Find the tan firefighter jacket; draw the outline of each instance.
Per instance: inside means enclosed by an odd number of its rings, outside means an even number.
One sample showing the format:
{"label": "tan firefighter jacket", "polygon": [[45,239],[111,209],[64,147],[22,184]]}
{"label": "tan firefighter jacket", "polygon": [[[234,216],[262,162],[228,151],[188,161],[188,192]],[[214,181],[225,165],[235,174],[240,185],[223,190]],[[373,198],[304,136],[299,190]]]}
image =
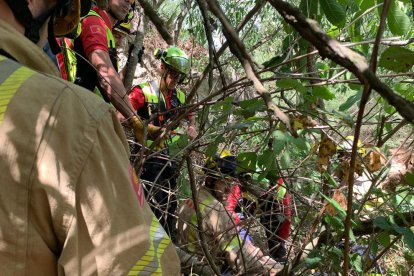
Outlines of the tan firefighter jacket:
{"label": "tan firefighter jacket", "polygon": [[0,55],[0,253],[1,275],[179,275],[180,270],[178,257],[169,239],[152,213],[144,198],[143,192],[128,161],[129,151],[122,128],[110,107],[91,92],[59,79],[57,70],[42,51],[27,39],[4,22],[0,20],[0,48],[15,58],[17,62]]}

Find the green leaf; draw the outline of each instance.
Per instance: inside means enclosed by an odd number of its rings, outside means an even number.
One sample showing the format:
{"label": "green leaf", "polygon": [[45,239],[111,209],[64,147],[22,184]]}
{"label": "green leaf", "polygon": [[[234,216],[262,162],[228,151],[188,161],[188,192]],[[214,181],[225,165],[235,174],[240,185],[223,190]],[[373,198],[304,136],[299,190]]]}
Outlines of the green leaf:
{"label": "green leaf", "polygon": [[309,269],[317,267],[321,262],[322,260],[322,256],[320,256],[318,252],[314,251],[312,251],[304,260],[306,265]]}
{"label": "green leaf", "polygon": [[318,86],[313,88],[313,95],[319,98],[321,98],[325,100],[331,100],[335,98],[335,94],[330,91],[327,87],[323,86]]}
{"label": "green leaf", "polygon": [[355,270],[356,272],[361,273],[363,272],[362,267],[362,259],[361,255],[357,254],[349,254],[351,255],[350,262],[352,266]]}
{"label": "green leaf", "polygon": [[279,64],[282,63],[286,56],[286,54],[280,54],[282,55],[277,55],[266,61],[261,64],[266,68],[274,66]]}
{"label": "green leaf", "polygon": [[339,231],[343,231],[345,227],[344,226],[343,219],[340,218],[336,216],[326,215],[324,218],[325,222],[334,228]]}
{"label": "green leaf", "polygon": [[341,104],[339,107],[339,111],[345,111],[347,110],[356,103],[360,101],[362,95],[362,91],[358,91],[357,93],[351,96],[347,99],[345,103]]}
{"label": "green leaf", "polygon": [[340,119],[348,126],[352,128],[355,126],[355,123],[352,117],[349,113],[341,112],[334,112],[336,116]]}
{"label": "green leaf", "polygon": [[323,10],[328,21],[335,25],[339,27],[343,27],[345,23],[346,16],[346,12],[343,6],[339,4],[336,0],[320,0],[320,3]]}
{"label": "green leaf", "polygon": [[291,160],[290,155],[288,151],[285,151],[281,158],[281,165],[282,169],[288,169],[290,166]]}
{"label": "green leaf", "polygon": [[395,226],[394,229],[397,233],[402,234],[404,238],[404,242],[407,244],[410,249],[414,251],[414,234],[412,230],[408,228],[404,227]]}
{"label": "green leaf", "polygon": [[391,3],[387,17],[388,26],[391,32],[395,35],[405,35],[408,31],[410,27],[410,20],[408,16],[402,11],[400,7],[396,1],[391,1]]}
{"label": "green leaf", "polygon": [[217,150],[219,143],[224,142],[224,137],[220,136],[218,136],[215,141],[209,144],[206,150],[206,155],[209,157],[214,157],[217,152]]}
{"label": "green leaf", "polygon": [[303,137],[293,138],[292,136],[291,142],[296,145],[297,148],[304,151],[308,151],[309,149],[309,144],[307,143],[307,139],[306,139]]}
{"label": "green leaf", "polygon": [[239,165],[242,170],[249,171],[256,171],[256,167],[257,155],[255,152],[242,152],[237,156],[237,160],[238,160],[240,165]]}
{"label": "green leaf", "polygon": [[407,172],[407,174],[405,176],[405,181],[409,184],[407,185],[414,186],[414,174]]}
{"label": "green leaf", "polygon": [[377,236],[379,242],[380,242],[382,246],[387,247],[389,246],[391,241],[390,234],[388,231],[383,231],[385,232],[381,232],[378,236],[378,238]]}
{"label": "green leaf", "polygon": [[327,172],[324,172],[323,175],[325,179],[327,179],[329,184],[334,188],[340,187],[339,186],[339,185],[335,179],[336,178],[332,177],[332,175]]}
{"label": "green leaf", "polygon": [[391,224],[389,223],[385,217],[377,217],[374,221],[374,226],[376,226],[384,230],[393,230],[393,228]]}
{"label": "green leaf", "polygon": [[261,111],[264,107],[264,101],[260,98],[256,98],[252,99],[246,100],[239,102],[240,107],[244,109],[261,109]]}
{"label": "green leaf", "polygon": [[280,154],[284,148],[286,144],[287,143],[283,140],[277,140],[273,142],[273,148],[276,155]]}
{"label": "green leaf", "polygon": [[276,157],[273,150],[265,150],[262,155],[260,155],[257,159],[257,164],[260,169],[264,170],[268,170],[273,168],[274,166],[274,162]]}
{"label": "green leaf", "polygon": [[375,4],[375,0],[364,0],[360,1],[360,2],[359,6],[362,11],[365,11],[370,8],[374,6]]}
{"label": "green leaf", "polygon": [[289,137],[288,137],[286,132],[283,132],[279,130],[277,130],[273,132],[273,137],[274,137],[276,141],[285,141],[285,142],[289,140]]}
{"label": "green leaf", "polygon": [[333,199],[332,199],[328,197],[323,194],[320,194],[338,211],[339,218],[344,219],[346,216],[346,211],[340,206],[338,202]]}
{"label": "green leaf", "polygon": [[352,227],[349,232],[350,240],[355,242],[356,240],[355,236],[352,230]]}
{"label": "green leaf", "polygon": [[299,6],[302,12],[308,17],[313,18],[317,17],[318,13],[318,1],[312,0],[301,0],[300,6]]}
{"label": "green leaf", "polygon": [[410,70],[414,64],[414,52],[408,49],[401,47],[394,46],[390,47],[382,53],[379,64],[380,66],[395,72],[406,72]]}
{"label": "green leaf", "polygon": [[281,79],[283,80],[278,80],[276,83],[277,87],[281,88],[285,88],[288,89],[292,88],[303,94],[306,93],[306,89],[298,80],[292,79]]}

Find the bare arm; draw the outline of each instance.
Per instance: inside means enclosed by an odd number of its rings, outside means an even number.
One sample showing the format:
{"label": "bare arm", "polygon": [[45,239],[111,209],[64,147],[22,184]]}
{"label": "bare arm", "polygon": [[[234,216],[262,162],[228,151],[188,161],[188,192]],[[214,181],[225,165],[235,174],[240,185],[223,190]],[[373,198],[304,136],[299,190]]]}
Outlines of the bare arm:
{"label": "bare arm", "polygon": [[126,119],[130,118],[135,115],[135,113],[127,95],[126,90],[121,79],[119,75],[113,66],[108,53],[104,51],[100,50],[95,50],[89,54],[88,59],[97,70],[100,77],[99,80],[101,87],[106,91],[109,98],[111,102],[114,106]]}
{"label": "bare arm", "polygon": [[195,139],[197,136],[196,124],[195,113],[191,113],[190,115],[189,113],[188,122],[189,122],[188,127],[188,135],[191,140]]}

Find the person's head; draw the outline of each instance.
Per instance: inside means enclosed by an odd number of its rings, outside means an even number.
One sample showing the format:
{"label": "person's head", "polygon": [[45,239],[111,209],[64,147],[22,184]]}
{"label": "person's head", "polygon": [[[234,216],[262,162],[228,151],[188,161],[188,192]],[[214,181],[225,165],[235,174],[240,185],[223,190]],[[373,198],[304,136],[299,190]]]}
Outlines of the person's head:
{"label": "person's head", "polygon": [[176,47],[170,47],[165,50],[161,49],[156,49],[154,53],[155,58],[161,60],[161,64],[160,66],[162,78],[161,79],[161,85],[170,90],[175,89],[178,84],[182,83],[187,76],[189,72],[190,65],[190,61],[188,57],[185,52],[180,49]]}
{"label": "person's head", "polygon": [[205,186],[210,190],[213,195],[219,202],[224,203],[226,202],[231,190],[234,183],[233,179],[228,177],[220,178],[216,176],[213,176],[209,175],[208,177],[207,175],[205,182]]}
{"label": "person's head", "polygon": [[108,3],[108,11],[111,16],[118,21],[120,20],[124,20],[130,11],[132,3],[135,1],[133,0],[109,0]]}
{"label": "person's head", "polygon": [[234,184],[234,180],[233,178],[236,174],[237,161],[235,156],[230,154],[230,152],[223,150],[221,153],[217,153],[214,158],[208,158],[205,163],[204,167],[204,171],[206,175],[205,185],[212,193],[214,197],[218,200],[223,203],[226,201],[231,189]]}
{"label": "person's head", "polygon": [[[55,36],[63,36],[72,32],[77,26],[82,15],[81,12],[81,0],[0,0],[3,4],[6,4],[7,9],[11,12],[16,23],[12,24],[15,29],[22,32],[26,37],[39,46],[43,46],[47,37],[49,36],[49,41],[54,41]],[[90,0],[82,0],[82,7],[90,6]]]}

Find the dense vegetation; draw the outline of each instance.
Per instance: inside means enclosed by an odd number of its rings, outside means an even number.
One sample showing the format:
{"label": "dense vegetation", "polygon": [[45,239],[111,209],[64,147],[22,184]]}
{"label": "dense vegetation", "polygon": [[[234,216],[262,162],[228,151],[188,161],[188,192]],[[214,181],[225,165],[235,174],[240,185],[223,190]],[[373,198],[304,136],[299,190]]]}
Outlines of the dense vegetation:
{"label": "dense vegetation", "polygon": [[[212,156],[220,149],[228,149],[238,157],[240,170],[253,174],[252,185],[258,190],[281,175],[293,199],[293,226],[289,254],[290,272],[309,274],[313,271],[363,274],[373,267],[367,254],[348,253],[353,244],[365,245],[387,275],[406,275],[413,273],[414,251],[413,215],[414,197],[413,151],[414,93],[412,67],[414,63],[413,38],[414,2],[409,0],[293,0],[289,1],[269,0],[208,1],[174,0],[138,0],[151,22],[144,31],[145,37],[155,36],[163,39],[168,44],[179,44],[193,57],[192,76],[187,87],[192,109],[197,112],[198,138],[190,143],[184,134],[175,149],[182,166],[180,193],[183,197],[190,194],[188,170],[198,172],[205,156]],[[392,154],[411,169],[396,182],[389,181]],[[339,154],[337,150],[343,149],[349,135],[355,137],[346,156]],[[190,158],[194,165],[187,169],[185,158]],[[154,34],[154,25],[161,35]],[[343,248],[337,245],[345,241]]]}

